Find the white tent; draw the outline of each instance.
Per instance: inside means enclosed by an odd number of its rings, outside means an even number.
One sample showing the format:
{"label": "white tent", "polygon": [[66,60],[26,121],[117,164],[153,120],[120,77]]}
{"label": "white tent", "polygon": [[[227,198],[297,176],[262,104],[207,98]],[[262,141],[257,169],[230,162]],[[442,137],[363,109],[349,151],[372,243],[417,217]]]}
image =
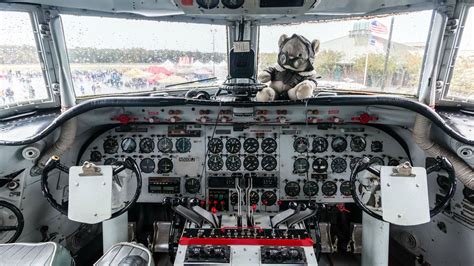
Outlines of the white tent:
{"label": "white tent", "polygon": [[175,65],[174,63],[169,60],[166,60],[166,61],[159,65],[160,66],[165,67],[167,69],[174,69]]}

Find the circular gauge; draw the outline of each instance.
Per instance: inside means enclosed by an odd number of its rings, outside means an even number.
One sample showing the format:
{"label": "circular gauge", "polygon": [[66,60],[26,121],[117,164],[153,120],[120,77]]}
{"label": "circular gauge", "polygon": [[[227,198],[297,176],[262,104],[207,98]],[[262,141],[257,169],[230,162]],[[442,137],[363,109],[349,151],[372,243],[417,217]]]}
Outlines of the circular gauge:
{"label": "circular gauge", "polygon": [[239,170],[241,166],[241,162],[240,158],[236,155],[231,155],[229,156],[228,156],[225,163],[226,167],[229,171],[237,171]]}
{"label": "circular gauge", "polygon": [[117,152],[118,150],[118,144],[116,140],[111,138],[108,138],[104,141],[103,146],[104,152],[108,154],[113,154]]}
{"label": "circular gauge", "polygon": [[284,189],[287,196],[294,197],[299,195],[300,191],[300,186],[297,182],[293,181],[291,181],[286,184]]}
{"label": "circular gauge", "polygon": [[326,138],[321,137],[317,137],[313,140],[312,147],[313,152],[317,153],[321,153],[326,151],[328,147],[328,142]]}
{"label": "circular gauge", "polygon": [[139,144],[140,152],[145,153],[149,153],[153,152],[154,148],[154,143],[153,139],[149,138],[144,138],[142,139],[141,139]]}
{"label": "circular gauge", "polygon": [[314,171],[314,172],[319,173],[326,173],[328,169],[328,163],[326,159],[322,158],[318,157],[320,158],[316,158],[313,162],[312,167]]}
{"label": "circular gauge", "polygon": [[159,140],[157,146],[158,146],[158,150],[164,153],[168,153],[172,151],[173,145],[172,140],[170,138],[164,137],[160,139]]}
{"label": "circular gauge", "polygon": [[254,138],[248,138],[244,141],[243,145],[245,152],[250,153],[254,153],[258,151],[259,145],[258,140]]}
{"label": "circular gauge", "polygon": [[389,166],[398,166],[400,163],[400,161],[396,159],[393,159],[393,158],[389,160],[388,165]]}
{"label": "circular gauge", "polygon": [[342,195],[345,196],[351,196],[351,186],[350,181],[346,181],[342,182],[339,189]]}
{"label": "circular gauge", "polygon": [[178,152],[182,153],[186,153],[190,151],[192,146],[191,141],[187,138],[180,138],[176,141],[175,145]]}
{"label": "circular gauge", "polygon": [[254,171],[258,169],[259,163],[258,159],[256,156],[250,155],[248,156],[246,156],[243,162],[244,168],[249,171]]}
{"label": "circular gauge", "polygon": [[109,158],[104,161],[104,165],[114,165],[117,161],[117,159],[113,158]]}
{"label": "circular gauge", "polygon": [[371,144],[371,151],[374,152],[382,152],[383,150],[383,143],[380,141],[373,141]]}
{"label": "circular gauge", "polygon": [[230,204],[234,206],[237,205],[238,201],[238,194],[235,192],[233,192],[230,197]]}
{"label": "circular gauge", "polygon": [[306,196],[314,196],[318,193],[319,189],[319,187],[317,183],[313,181],[309,181],[305,183],[303,187],[303,191]]}
{"label": "circular gauge", "polygon": [[385,165],[384,160],[380,157],[373,157],[372,159],[371,157],[372,165],[379,165],[381,166]]}
{"label": "circular gauge", "polygon": [[90,161],[93,162],[98,162],[102,160],[102,154],[98,151],[92,151],[90,155]]}
{"label": "circular gauge", "polygon": [[207,162],[208,168],[213,171],[217,171],[221,170],[224,164],[223,159],[218,155],[210,155]]}
{"label": "circular gauge", "polygon": [[255,191],[251,191],[250,194],[250,203],[251,205],[255,205],[259,202],[260,198],[257,192]]}
{"label": "circular gauge", "polygon": [[240,7],[244,4],[245,0],[222,0],[222,4],[227,8],[232,9],[236,9]]}
{"label": "circular gauge", "polygon": [[297,174],[305,173],[308,171],[309,167],[309,163],[307,159],[305,158],[298,158],[294,161],[293,168],[294,173],[299,173]]}
{"label": "circular gauge", "polygon": [[351,139],[351,141],[350,146],[352,151],[356,152],[360,152],[365,150],[367,144],[365,138],[360,136],[356,136]]}
{"label": "circular gauge", "polygon": [[263,152],[268,153],[272,153],[276,151],[277,149],[277,143],[275,139],[271,138],[265,138],[264,140],[263,138],[262,144],[261,144]]}
{"label": "circular gauge", "polygon": [[239,139],[235,138],[232,138],[228,139],[225,146],[227,151],[227,152],[232,153],[238,153],[240,151],[241,147],[241,143]]}
{"label": "circular gauge", "polygon": [[267,206],[271,206],[275,204],[277,200],[277,195],[272,191],[264,191],[261,197],[261,201],[263,205]]}
{"label": "circular gauge", "polygon": [[163,158],[158,161],[158,173],[170,173],[173,169],[173,163],[171,159],[167,158]]}
{"label": "circular gauge", "polygon": [[350,169],[352,170],[354,169],[356,165],[359,161],[361,158],[359,157],[353,157],[350,161]]}
{"label": "circular gauge", "polygon": [[331,163],[331,168],[333,172],[337,173],[341,173],[345,171],[347,167],[347,163],[345,159],[340,157],[336,157],[338,158],[333,159]]}
{"label": "circular gauge", "polygon": [[338,152],[342,152],[346,150],[347,146],[347,142],[345,138],[341,136],[336,136],[338,137],[334,137],[331,143],[331,148],[332,146],[333,151]]}
{"label": "circular gauge", "polygon": [[208,143],[208,148],[211,153],[218,153],[222,152],[223,148],[223,143],[221,139],[217,138],[212,138]]}
{"label": "circular gauge", "polygon": [[152,159],[148,158],[144,158],[140,163],[140,168],[142,172],[147,173],[152,173],[154,171],[155,167],[155,163]]}
{"label": "circular gauge", "polygon": [[332,196],[336,194],[337,190],[337,185],[335,182],[331,181],[327,181],[325,182],[324,182],[321,188],[323,195],[328,196]]}
{"label": "circular gauge", "polygon": [[185,182],[185,189],[187,193],[194,194],[198,193],[200,190],[200,182],[198,179],[194,178],[187,178]]}
{"label": "circular gauge", "polygon": [[262,168],[267,171],[273,171],[277,166],[277,161],[274,156],[266,155],[268,156],[264,156],[261,161]]}
{"label": "circular gauge", "polygon": [[200,8],[208,9],[212,9],[218,6],[219,2],[219,0],[196,0],[196,2]]}
{"label": "circular gauge", "polygon": [[136,143],[134,139],[129,137],[125,138],[121,141],[121,147],[123,151],[127,153],[131,153],[135,151],[136,147]]}
{"label": "circular gauge", "polygon": [[309,144],[307,139],[303,137],[299,137],[297,138],[296,138],[293,144],[294,150],[300,153],[307,152]]}

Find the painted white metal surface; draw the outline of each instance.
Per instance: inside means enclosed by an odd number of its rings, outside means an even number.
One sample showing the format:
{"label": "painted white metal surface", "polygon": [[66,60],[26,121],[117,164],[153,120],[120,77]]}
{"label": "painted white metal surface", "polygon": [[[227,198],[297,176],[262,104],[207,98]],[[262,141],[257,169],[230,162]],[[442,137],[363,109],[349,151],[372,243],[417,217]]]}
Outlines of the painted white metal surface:
{"label": "painted white metal surface", "polygon": [[389,223],[378,220],[363,212],[362,223],[363,223],[362,238],[362,266],[377,266],[388,265],[389,243],[389,233],[390,225]]}
{"label": "painted white metal surface", "polygon": [[430,221],[429,204],[426,169],[421,167],[412,167],[412,176],[398,176],[393,174],[393,167],[385,166],[381,168],[381,194],[382,201],[383,219],[389,223],[408,226],[409,225],[417,225],[426,223]]}
{"label": "painted white metal surface", "polygon": [[79,176],[83,171],[81,166],[72,166],[69,171],[69,191],[68,218],[71,220],[91,224],[101,222],[111,217],[112,211],[112,181],[113,171],[112,166],[98,166],[101,170],[102,175],[92,176]]}
{"label": "painted white metal surface", "polygon": [[128,241],[128,212],[125,213],[113,219],[103,221],[102,225],[103,245],[103,249],[104,253],[111,247],[115,244]]}

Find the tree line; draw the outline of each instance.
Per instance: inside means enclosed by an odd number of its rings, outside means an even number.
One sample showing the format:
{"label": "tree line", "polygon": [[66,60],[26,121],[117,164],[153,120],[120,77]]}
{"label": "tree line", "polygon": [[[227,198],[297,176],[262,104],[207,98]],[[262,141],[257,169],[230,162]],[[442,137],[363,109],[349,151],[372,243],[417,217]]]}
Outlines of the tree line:
{"label": "tree line", "polygon": [[[162,63],[168,60],[172,62],[177,63],[180,57],[190,57],[205,63],[212,61],[216,62],[220,62],[226,59],[226,53],[207,53],[196,51],[162,50],[151,50],[139,48],[117,49],[101,49],[88,47],[86,48],[72,48],[68,50],[69,59],[70,63],[146,63]],[[0,64],[25,64],[38,63],[38,55],[36,51],[36,47],[24,45],[20,46],[5,45],[0,47]]]}

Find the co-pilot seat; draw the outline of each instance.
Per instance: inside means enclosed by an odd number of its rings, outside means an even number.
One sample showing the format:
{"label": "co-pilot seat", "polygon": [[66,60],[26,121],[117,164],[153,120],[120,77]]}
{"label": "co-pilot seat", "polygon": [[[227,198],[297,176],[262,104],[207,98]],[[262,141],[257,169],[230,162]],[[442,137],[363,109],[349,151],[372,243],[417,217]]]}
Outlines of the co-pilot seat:
{"label": "co-pilot seat", "polygon": [[54,242],[46,242],[42,243],[20,243],[0,244],[0,265],[36,265],[34,266],[47,265],[56,266],[74,265],[74,262],[68,250]]}

